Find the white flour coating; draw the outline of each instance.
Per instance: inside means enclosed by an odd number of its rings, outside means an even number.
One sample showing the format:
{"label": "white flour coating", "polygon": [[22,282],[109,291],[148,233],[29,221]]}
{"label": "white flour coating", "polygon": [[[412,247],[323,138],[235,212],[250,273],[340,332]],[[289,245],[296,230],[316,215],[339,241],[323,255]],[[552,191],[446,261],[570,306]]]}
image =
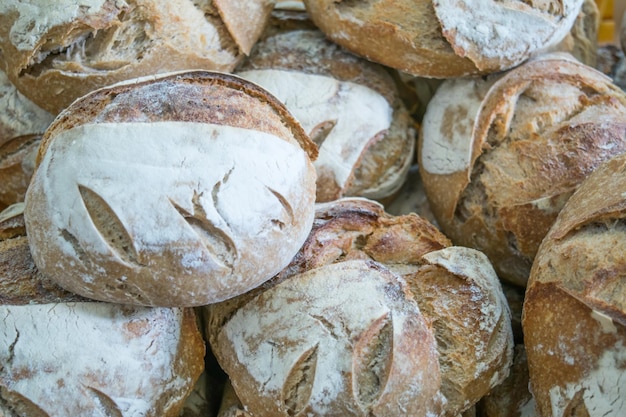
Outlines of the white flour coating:
{"label": "white flour coating", "polygon": [[87,14],[93,14],[99,12],[107,0],[31,0],[27,1],[15,0],[1,0],[0,5],[0,14],[5,14],[17,12],[18,16],[10,31],[10,40],[18,50],[32,50],[41,39],[51,28],[71,22],[79,16]]}
{"label": "white flour coating", "polygon": [[[386,316],[393,320],[393,332],[394,362],[390,371],[397,375],[403,371],[413,374],[401,376],[405,380],[395,381],[406,391],[405,395],[398,394],[398,398],[405,398],[408,403],[398,403],[395,407],[407,407],[422,388],[422,378],[429,378],[420,370],[416,370],[407,356],[406,363],[402,358],[411,352],[402,352],[402,339],[415,337],[415,325],[406,322],[409,314],[420,314],[417,305],[403,300],[390,301],[384,291],[389,282],[389,271],[386,276],[368,266],[367,262],[359,260],[324,266],[293,277],[262,294],[238,310],[223,329],[223,340],[227,341],[240,363],[255,380],[266,398],[280,398],[286,380],[294,364],[305,352],[316,349],[317,355],[312,392],[308,403],[317,415],[329,415],[336,409],[339,396],[348,404],[353,397],[351,381],[346,377],[352,370],[353,346],[359,335],[371,326],[376,319]],[[353,404],[347,407],[357,407]]]}
{"label": "white flour coating", "polygon": [[536,401],[531,397],[525,402],[521,404],[520,405],[518,409],[519,415],[519,417],[537,417],[538,414],[536,408]]}
{"label": "white flour coating", "polygon": [[582,379],[575,383],[568,383],[565,387],[559,386],[552,387],[549,392],[552,410],[552,417],[565,417],[564,412],[576,394],[582,392],[582,398],[590,416],[615,417],[623,417],[626,413],[626,348],[621,341],[611,348],[607,348],[599,359],[596,368],[586,373]]}
{"label": "white flour coating", "polygon": [[421,163],[424,170],[432,174],[445,175],[468,169],[471,161],[472,142],[475,120],[480,108],[483,98],[476,93],[476,81],[472,79],[456,79],[443,82],[429,103],[427,110],[423,118],[422,133]]}
{"label": "white flour coating", "polygon": [[264,87],[285,104],[288,109],[301,124],[308,134],[317,126],[330,120],[337,123],[319,148],[319,158],[313,163],[317,167],[330,168],[335,176],[336,182],[343,190],[356,165],[368,144],[375,135],[388,129],[392,122],[393,109],[382,95],[367,87],[353,82],[341,81],[331,77],[290,71],[269,69],[244,71],[237,74]]}
{"label": "white flour coating", "polygon": [[559,3],[564,8],[553,16],[521,1],[467,0],[438,0],[433,2],[435,10],[444,32],[451,31],[449,39],[454,48],[459,48],[480,68],[480,61],[484,59],[502,59],[509,67],[511,63],[518,63],[529,57],[532,53],[556,44],[562,40],[570,30],[584,0],[565,0]]}
{"label": "white flour coating", "polygon": [[276,0],[275,5],[275,9],[278,10],[285,10],[304,11],[306,10],[304,2],[300,0]]}
{"label": "white flour coating", "polygon": [[21,94],[9,80],[4,72],[0,70],[0,110],[0,144],[1,146],[3,140],[2,133],[5,132],[9,135],[6,139],[23,135],[37,133],[43,133],[52,121],[53,117],[50,113],[40,108]]}
{"label": "white flour coating", "polygon": [[[157,122],[153,123],[106,123],[80,126],[61,132],[51,143],[34,177],[26,199],[27,228],[31,217],[50,217],[31,233],[39,233],[41,239],[60,249],[57,268],[62,268],[64,263],[81,257],[63,234],[73,235],[84,252],[120,262],[119,255],[95,227],[79,191],[79,186],[90,190],[104,200],[132,240],[133,249],[142,259],[141,265],[158,264],[163,250],[167,249],[175,252],[178,258],[172,270],[183,268],[191,274],[210,274],[216,271],[228,272],[228,266],[222,263],[220,249],[209,249],[199,234],[185,218],[194,216],[206,224],[209,231],[216,229],[232,243],[231,252],[281,236],[285,245],[274,245],[272,249],[275,263],[289,261],[307,236],[313,215],[313,196],[303,195],[302,186],[315,183],[314,171],[306,154],[299,146],[263,132],[221,125],[180,122]],[[267,251],[247,249],[245,258],[259,268],[261,274],[283,266],[267,261]],[[33,247],[33,255],[41,270],[47,270],[39,254],[38,247]],[[29,205],[30,194],[47,197],[34,200],[41,206]],[[158,272],[169,280],[167,268],[162,262]],[[254,280],[255,276],[240,276],[235,273],[234,280]],[[88,267],[87,275],[98,272]],[[211,287],[207,291],[222,291]]]}
{"label": "white flour coating", "polygon": [[603,333],[613,334],[617,333],[617,328],[613,322],[612,318],[596,310],[592,310],[591,317],[599,323]]}
{"label": "white flour coating", "polygon": [[[142,417],[152,410],[156,401],[190,383],[173,374],[180,337],[183,312],[179,309],[165,309],[133,308],[103,303],[62,303],[18,306],[0,306],[0,367],[3,371],[0,377],[0,384],[26,397],[51,416],[103,415],[110,415],[96,406],[97,400],[91,393],[90,388],[100,391],[114,401],[123,417]],[[157,387],[164,384],[167,389]]]}

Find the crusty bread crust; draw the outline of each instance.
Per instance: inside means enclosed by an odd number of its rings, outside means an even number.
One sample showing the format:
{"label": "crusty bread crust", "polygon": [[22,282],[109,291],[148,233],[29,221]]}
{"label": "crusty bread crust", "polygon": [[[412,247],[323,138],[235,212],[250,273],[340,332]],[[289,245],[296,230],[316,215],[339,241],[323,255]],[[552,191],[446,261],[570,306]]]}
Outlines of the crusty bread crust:
{"label": "crusty bread crust", "polygon": [[599,166],[579,187],[565,205],[540,247],[531,272],[524,304],[523,324],[530,376],[530,388],[537,402],[540,415],[546,417],[566,415],[599,415],[622,416],[626,410],[626,404],[623,389],[626,378],[626,263],[623,256],[626,251],[626,157],[622,154]]}
{"label": "crusty bread crust", "polygon": [[418,147],[420,174],[433,211],[442,230],[455,244],[477,248],[488,255],[500,277],[520,286],[525,286],[532,261],[539,245],[562,206],[581,181],[602,162],[626,149],[626,94],[601,73],[561,54],[544,56],[528,62],[504,74],[476,80],[448,80],[440,87],[430,103],[422,125]]}
{"label": "crusty bread crust", "polygon": [[[261,347],[266,336],[259,335],[235,339],[235,331],[245,331],[242,314],[246,317],[254,312],[259,318],[274,313],[278,302],[300,303],[303,298],[308,300],[305,304],[290,308],[300,319],[275,317],[273,324],[261,333],[265,335],[276,335],[277,328],[284,333],[311,314],[309,309],[318,309],[322,305],[335,303],[337,298],[344,300],[327,311],[343,311],[336,317],[328,316],[327,326],[339,326],[353,320],[348,311],[356,306],[338,306],[350,302],[344,297],[346,293],[359,297],[356,289],[341,286],[347,275],[358,269],[363,279],[372,280],[364,287],[370,287],[376,280],[364,269],[372,268],[392,272],[404,286],[407,300],[414,299],[427,322],[436,347],[441,385],[437,389],[446,399],[443,415],[456,416],[465,411],[506,377],[512,358],[513,340],[510,314],[497,277],[485,256],[474,250],[450,246],[449,240],[427,221],[415,215],[393,216],[385,213],[381,205],[365,199],[346,198],[318,205],[312,232],[292,263],[273,279],[247,294],[208,307],[207,333],[216,356],[230,377],[237,393],[247,408],[268,414],[268,408],[257,408],[268,402],[268,398],[260,398],[259,389],[253,382],[252,374],[271,372],[262,365],[270,361],[258,356],[256,362],[237,363],[248,359],[237,347],[239,342]],[[315,281],[324,282],[329,274],[336,274],[333,296],[326,301],[317,300],[318,294],[298,292],[302,281],[319,289]],[[367,409],[352,411],[342,408],[358,400],[342,394],[335,410],[356,415],[368,415]],[[280,345],[291,346],[297,342],[276,337],[274,354],[278,354]],[[423,349],[430,349],[426,343],[414,346],[413,358]],[[428,409],[415,409],[413,415],[420,415]],[[397,376],[385,375],[381,380],[390,381]],[[383,387],[370,387],[372,391],[383,392]],[[389,396],[389,401],[401,401],[400,397]],[[293,293],[302,294],[299,302]],[[434,378],[429,384],[440,384]],[[295,331],[302,336],[308,332]],[[397,338],[403,337],[399,329]]]}
{"label": "crusty bread crust", "polygon": [[307,236],[313,217],[315,190],[315,171],[311,162],[318,150],[280,102],[256,85],[230,74],[193,71],[126,82],[92,92],[63,111],[43,136],[37,167],[26,197],[25,217],[33,256],[38,267],[65,288],[88,297],[105,301],[157,306],[198,306],[222,300],[249,290],[278,272],[289,262]]}
{"label": "crusty bread crust", "polygon": [[417,76],[437,78],[447,78],[492,73],[511,68],[544,49],[561,41],[569,31],[581,7],[583,0],[555,1],[534,4],[512,1],[440,0],[404,1],[388,0],[372,2],[357,2],[322,0],[305,0],[307,10],[314,22],[330,39],[349,50],[368,59]]}
{"label": "crusty bread crust", "polygon": [[[27,237],[23,234],[0,239],[0,308],[4,325],[0,331],[0,348],[4,354],[0,356],[0,367],[3,371],[0,387],[0,413],[34,416],[45,415],[94,415],[106,412],[110,415],[142,415],[156,417],[178,417],[183,404],[203,368],[205,347],[192,309],[151,309],[96,302],[64,290],[39,271],[32,260]],[[0,218],[0,230],[5,230],[9,221],[21,218],[20,212]],[[127,375],[122,383],[119,378],[120,373]],[[55,396],[46,394],[54,388]]]}
{"label": "crusty bread crust", "polygon": [[[80,7],[73,2],[67,1],[32,7],[21,7],[19,3],[11,0],[0,5],[0,38],[7,75],[20,91],[34,102],[55,115],[76,99],[95,89],[120,81],[144,75],[191,69],[231,71],[250,49],[267,24],[273,3],[266,0],[222,1],[156,0],[131,0],[124,2],[109,0],[93,0]],[[52,6],[56,10],[53,20],[47,12]]]}

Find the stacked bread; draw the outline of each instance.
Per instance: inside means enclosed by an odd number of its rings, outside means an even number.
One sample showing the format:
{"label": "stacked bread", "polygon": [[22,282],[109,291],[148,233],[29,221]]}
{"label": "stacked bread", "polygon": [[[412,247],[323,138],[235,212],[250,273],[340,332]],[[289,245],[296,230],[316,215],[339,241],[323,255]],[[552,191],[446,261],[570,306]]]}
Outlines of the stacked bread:
{"label": "stacked bread", "polygon": [[353,2],[242,0],[71,0],[26,2],[7,0],[0,9],[0,211],[0,265],[0,307],[5,325],[0,333],[0,411],[1,416],[222,416],[611,417],[625,416],[624,292],[621,177],[626,139],[626,94],[596,69],[598,10],[593,0],[531,2],[467,0]]}

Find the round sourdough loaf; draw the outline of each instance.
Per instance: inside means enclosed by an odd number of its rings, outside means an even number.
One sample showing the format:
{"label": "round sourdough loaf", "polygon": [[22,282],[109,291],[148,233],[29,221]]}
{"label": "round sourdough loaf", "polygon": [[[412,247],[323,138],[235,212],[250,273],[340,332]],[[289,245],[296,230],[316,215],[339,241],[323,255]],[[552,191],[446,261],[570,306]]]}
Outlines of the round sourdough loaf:
{"label": "round sourdough loaf", "polygon": [[317,30],[284,30],[279,33],[268,37],[257,43],[250,56],[238,68],[235,73],[264,87],[280,99],[298,120],[319,148],[319,156],[315,163],[317,175],[317,202],[324,202],[347,196],[358,196],[381,200],[393,197],[403,183],[413,160],[416,137],[409,115],[388,72],[382,67],[351,54],[325,38],[323,33]]}
{"label": "round sourdough loaf", "polygon": [[180,308],[150,308],[95,302],[64,290],[51,281],[36,268],[30,255],[27,237],[22,235],[0,241],[0,314],[3,324],[0,331],[0,416],[63,416],[178,417],[183,404],[203,368],[205,348],[192,309]]}
{"label": "round sourdough loaf", "polygon": [[206,307],[208,339],[218,360],[230,378],[232,385],[244,408],[253,415],[291,416],[300,413],[315,416],[456,416],[468,409],[507,376],[512,357],[513,341],[509,311],[498,280],[486,257],[476,250],[449,246],[449,240],[427,221],[416,215],[392,216],[384,212],[382,206],[369,200],[350,198],[318,205],[313,229],[309,237],[289,266],[273,279],[246,294]]}
{"label": "round sourdough loaf", "polygon": [[36,170],[26,196],[25,220],[34,259],[40,270],[63,287],[84,296],[105,301],[157,306],[197,306],[223,300],[254,288],[286,266],[307,237],[313,220],[316,176],[311,160],[315,158],[317,149],[281,103],[263,89],[238,77],[214,72],[192,71],[132,81],[95,91],[77,101],[60,114],[43,136]]}
{"label": "round sourdough loaf", "polygon": [[506,73],[485,78],[447,80],[438,88],[425,114],[418,144],[418,160],[425,191],[439,226],[455,244],[479,249],[489,257],[500,278],[525,287],[533,259],[539,245],[565,202],[583,179],[602,162],[626,150],[626,94],[606,76],[564,54],[549,54],[528,62]]}
{"label": "round sourdough loaf", "polygon": [[565,205],[540,247],[531,271],[524,303],[522,322],[527,353],[531,390],[536,400],[540,417],[585,416],[621,417],[626,414],[626,154],[622,154],[601,165],[583,182]]}
{"label": "round sourdough loaf", "polygon": [[323,0],[304,0],[307,10],[314,22],[330,39],[349,50],[373,61],[418,76],[437,78],[447,78],[497,72],[517,65],[546,48],[557,44],[568,34],[581,8],[583,0],[532,2],[481,0],[423,0],[419,1],[387,0],[362,2]]}
{"label": "round sourdough loaf", "polygon": [[72,0],[46,0],[26,3],[18,0],[5,0],[0,3],[0,62],[4,63],[8,76],[20,91],[40,106],[55,114],[79,97],[95,89],[123,80],[140,76],[179,70],[198,69],[230,71],[252,47],[267,24],[273,5],[269,0],[241,0],[237,1],[217,0],[86,0],[79,2]]}

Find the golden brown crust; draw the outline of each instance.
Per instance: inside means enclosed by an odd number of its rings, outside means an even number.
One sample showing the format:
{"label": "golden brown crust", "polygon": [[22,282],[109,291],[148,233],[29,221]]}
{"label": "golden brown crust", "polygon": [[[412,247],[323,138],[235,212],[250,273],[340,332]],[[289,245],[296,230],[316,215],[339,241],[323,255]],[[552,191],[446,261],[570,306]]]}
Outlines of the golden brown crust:
{"label": "golden brown crust", "polygon": [[[234,75],[223,73],[196,70],[139,79],[96,90],[77,101],[62,112],[50,126],[43,137],[37,160],[44,155],[51,139],[60,132],[84,124],[114,122],[122,120],[130,122],[175,121],[185,121],[221,124],[257,130],[275,135],[288,141],[295,139],[313,161],[317,156],[317,148],[283,104],[265,90]],[[168,94],[168,100],[163,100],[163,94]]]}
{"label": "golden brown crust", "polygon": [[626,188],[623,184],[626,177],[626,157],[622,154],[599,166],[578,188],[565,205],[540,247],[534,262],[527,288],[523,313],[523,325],[528,356],[531,389],[536,399],[542,416],[560,415],[562,409],[566,415],[602,414],[619,415],[626,409],[623,394],[617,386],[623,385],[626,336],[626,262],[622,259],[626,248]]}
{"label": "golden brown crust", "polygon": [[505,377],[511,360],[513,339],[508,308],[497,279],[484,255],[468,249],[450,247],[450,241],[430,223],[416,215],[392,216],[384,212],[381,205],[365,199],[347,198],[318,205],[312,233],[290,265],[272,280],[244,295],[209,307],[210,319],[207,325],[210,343],[218,350],[223,342],[222,331],[238,311],[279,285],[288,286],[289,280],[330,266],[359,261],[380,263],[402,277],[418,304],[421,311],[432,325],[432,331],[437,343],[442,382],[441,390],[448,401],[445,415],[456,416],[476,402],[498,382]]}
{"label": "golden brown crust", "polygon": [[[309,0],[304,2],[314,23],[335,42],[345,48],[372,61],[415,75],[442,78],[480,73],[471,60],[458,56],[443,36],[431,1],[421,1],[408,3],[393,1],[382,1],[358,7],[350,7],[348,2],[335,3],[326,0],[317,1]],[[343,3],[348,4],[344,9]]]}
{"label": "golden brown crust", "polygon": [[[135,0],[122,3],[106,0],[98,11],[88,7],[72,16],[73,5],[68,5],[66,15],[59,13],[65,20],[41,34],[34,44],[16,47],[9,34],[17,20],[37,19],[32,10],[21,10],[0,15],[0,31],[7,74],[20,91],[44,109],[56,114],[77,98],[106,85],[144,75],[199,68],[220,71],[231,71],[244,56],[266,25],[273,5],[265,0],[251,0],[234,2],[194,2],[187,0],[164,1],[160,0]],[[41,9],[35,8],[34,13],[43,13]],[[247,13],[237,13],[244,8]]]}
{"label": "golden brown crust", "polygon": [[[589,67],[558,55],[548,55],[523,65],[474,89],[477,95],[470,107],[461,101],[465,97],[448,98],[450,104],[431,114],[434,124],[421,132],[419,149],[420,171],[431,206],[443,231],[457,244],[477,248],[488,255],[501,278],[523,287],[526,283],[531,264],[538,247],[560,209],[581,181],[602,162],[626,149],[626,95],[605,76]],[[442,164],[431,164],[432,160],[443,161],[447,158],[464,161],[463,165],[445,172]],[[456,137],[459,146],[468,148],[465,156],[448,143]],[[433,145],[438,143],[445,151],[437,154]],[[554,100],[559,100],[560,105],[555,107]],[[468,87],[456,91],[466,92]]]}
{"label": "golden brown crust", "polygon": [[79,302],[92,301],[63,289],[51,281],[37,270],[31,256],[27,238],[22,236],[0,241],[0,305],[16,305],[39,304],[69,302]]}
{"label": "golden brown crust", "polygon": [[[514,67],[565,37],[580,9],[582,0],[525,4],[521,6],[518,2],[438,1],[395,1],[359,2],[320,0],[308,0],[304,2],[313,21],[330,39],[355,53],[368,59],[414,75],[432,78],[448,78],[493,73]],[[468,25],[466,21],[480,21],[485,23]]]}

